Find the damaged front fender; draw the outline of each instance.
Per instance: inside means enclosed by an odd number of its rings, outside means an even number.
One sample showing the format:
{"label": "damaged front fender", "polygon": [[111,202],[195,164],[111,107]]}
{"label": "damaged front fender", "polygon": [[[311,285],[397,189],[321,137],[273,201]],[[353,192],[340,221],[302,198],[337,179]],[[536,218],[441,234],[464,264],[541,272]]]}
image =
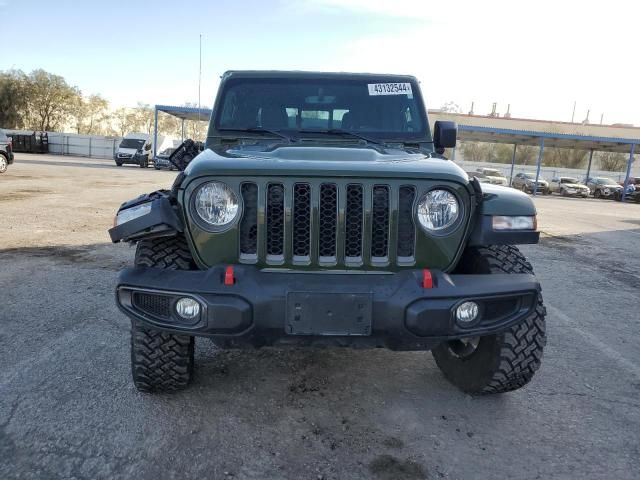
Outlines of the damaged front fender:
{"label": "damaged front fender", "polygon": [[[123,203],[119,209],[116,218],[115,226],[108,231],[113,243],[124,241],[137,241],[142,239],[171,236],[183,231],[183,224],[174,206],[171,202],[170,192],[163,190],[143,195],[133,200]],[[139,208],[148,206],[150,208]],[[135,215],[130,213],[135,211]]]}

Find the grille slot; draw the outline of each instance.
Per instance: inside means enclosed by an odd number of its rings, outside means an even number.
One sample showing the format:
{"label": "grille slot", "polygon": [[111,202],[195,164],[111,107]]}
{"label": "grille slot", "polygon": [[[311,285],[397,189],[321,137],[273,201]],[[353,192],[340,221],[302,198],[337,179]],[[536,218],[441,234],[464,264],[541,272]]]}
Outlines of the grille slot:
{"label": "grille slot", "polygon": [[132,299],[132,303],[134,307],[143,312],[152,316],[162,319],[168,319],[171,315],[171,298],[167,296],[163,295],[149,293],[133,292]]}
{"label": "grille slot", "polygon": [[241,188],[241,194],[243,199],[244,211],[240,226],[240,253],[248,255],[257,255],[257,230],[258,200],[258,186],[254,183],[244,183]]}
{"label": "grille slot", "polygon": [[415,260],[417,230],[414,219],[414,204],[417,197],[417,188],[413,185],[398,185],[349,183],[342,180],[314,182],[308,179],[257,182],[252,180],[240,183],[240,191],[243,202],[243,214],[238,228],[239,262],[266,265],[284,265],[288,263],[313,267],[331,266],[359,268],[368,266],[385,267],[391,265],[411,266]]}
{"label": "grille slot", "polygon": [[266,224],[267,234],[267,255],[280,256],[284,254],[284,188],[282,184],[269,184],[267,192],[267,210],[266,214],[267,220]]}
{"label": "grille slot", "polygon": [[293,227],[293,256],[306,257],[310,256],[311,234],[311,188],[309,184],[303,183],[298,183],[294,185]]}
{"label": "grille slot", "polygon": [[384,258],[388,257],[389,229],[389,187],[381,185],[375,185],[373,189],[372,222],[371,245],[371,258]]}
{"label": "grille slot", "polygon": [[360,185],[347,185],[345,220],[345,256],[348,258],[360,258],[362,254],[363,210],[363,187]]}
{"label": "grille slot", "polygon": [[398,228],[398,234],[397,253],[398,257],[413,257],[415,253],[415,226],[413,218],[413,206],[415,198],[415,188],[411,186],[402,186],[399,190]]}
{"label": "grille slot", "polygon": [[337,188],[335,184],[322,184],[320,190],[319,228],[319,255],[322,257],[336,257],[336,251],[337,208],[338,197]]}

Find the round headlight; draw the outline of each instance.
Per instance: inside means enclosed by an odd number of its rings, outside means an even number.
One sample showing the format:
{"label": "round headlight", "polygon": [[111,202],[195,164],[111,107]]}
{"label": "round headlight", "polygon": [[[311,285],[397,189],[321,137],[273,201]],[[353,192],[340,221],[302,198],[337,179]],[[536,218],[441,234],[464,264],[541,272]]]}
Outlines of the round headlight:
{"label": "round headlight", "polygon": [[232,222],[237,216],[239,208],[238,199],[236,195],[226,184],[219,182],[209,182],[200,187],[196,194],[195,203],[195,209],[197,214],[203,221],[212,226],[219,227],[225,226]]}
{"label": "round headlight", "polygon": [[432,190],[423,196],[418,205],[417,215],[420,223],[425,229],[432,231],[439,231],[447,228],[453,225],[459,217],[460,207],[456,197],[450,192],[446,190]]}

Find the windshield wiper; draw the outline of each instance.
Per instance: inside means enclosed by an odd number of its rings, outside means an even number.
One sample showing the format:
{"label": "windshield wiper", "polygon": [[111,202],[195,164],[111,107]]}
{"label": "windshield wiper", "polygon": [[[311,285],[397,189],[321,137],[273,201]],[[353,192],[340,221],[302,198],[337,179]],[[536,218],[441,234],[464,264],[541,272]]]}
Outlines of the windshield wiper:
{"label": "windshield wiper", "polygon": [[369,143],[380,145],[385,145],[385,142],[347,130],[335,128],[324,130],[302,129],[297,131],[300,133],[310,133],[321,134],[338,135],[342,135],[351,136],[365,141]]}
{"label": "windshield wiper", "polygon": [[219,131],[247,132],[252,133],[267,133],[281,138],[291,143],[296,141],[297,139],[288,136],[280,132],[281,131],[267,129],[260,127],[248,127],[246,128],[218,128]]}

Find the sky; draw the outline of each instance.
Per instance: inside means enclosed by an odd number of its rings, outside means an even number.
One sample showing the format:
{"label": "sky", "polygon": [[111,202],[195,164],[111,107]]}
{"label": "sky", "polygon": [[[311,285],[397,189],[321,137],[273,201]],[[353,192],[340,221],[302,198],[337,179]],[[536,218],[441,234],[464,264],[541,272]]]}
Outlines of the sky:
{"label": "sky", "polygon": [[152,104],[181,104],[198,102],[199,38],[202,34],[201,105],[212,105],[222,72],[232,69],[268,69],[342,71],[413,74],[419,79],[428,108],[440,108],[445,102],[455,102],[466,114],[475,101],[475,114],[488,114],[494,101],[502,115],[509,104],[514,117],[569,121],[576,101],[575,121],[582,121],[590,110],[590,123],[599,123],[603,113],[605,123],[628,123],[640,125],[640,63],[637,56],[640,43],[640,3],[629,0],[590,1],[558,0],[513,1],[349,0],[253,0],[135,1],[104,0],[99,2],[0,0],[4,42],[0,52],[0,70],[15,68],[28,72],[39,67],[62,76],[85,94],[102,94],[114,107],[135,106],[137,102]]}

